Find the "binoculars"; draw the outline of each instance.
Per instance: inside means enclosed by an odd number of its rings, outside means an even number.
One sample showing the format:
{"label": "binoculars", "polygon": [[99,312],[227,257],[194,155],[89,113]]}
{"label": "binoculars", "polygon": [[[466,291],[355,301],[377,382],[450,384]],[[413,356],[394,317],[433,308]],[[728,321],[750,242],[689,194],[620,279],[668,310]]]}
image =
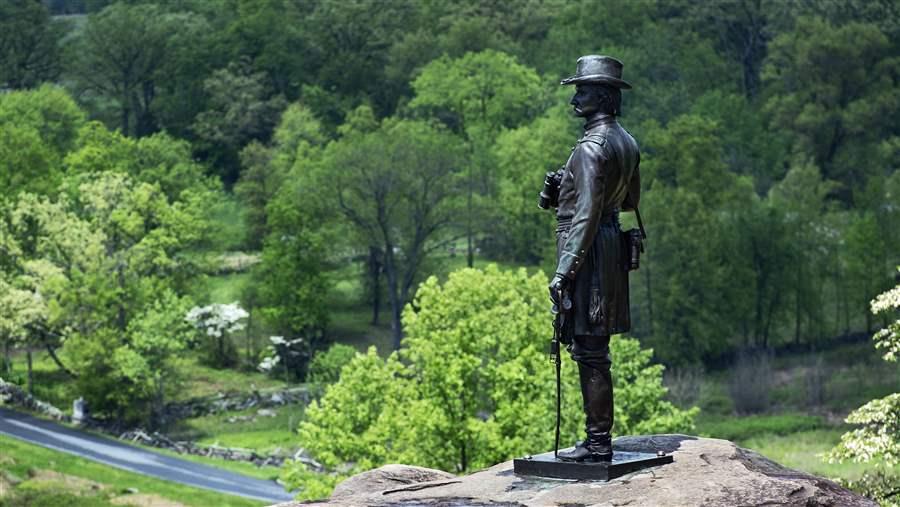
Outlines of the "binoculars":
{"label": "binoculars", "polygon": [[559,191],[563,173],[562,170],[555,172],[547,172],[545,176],[543,187],[539,195],[539,199],[538,206],[542,209],[546,210],[552,207],[554,208],[558,207],[558,203]]}

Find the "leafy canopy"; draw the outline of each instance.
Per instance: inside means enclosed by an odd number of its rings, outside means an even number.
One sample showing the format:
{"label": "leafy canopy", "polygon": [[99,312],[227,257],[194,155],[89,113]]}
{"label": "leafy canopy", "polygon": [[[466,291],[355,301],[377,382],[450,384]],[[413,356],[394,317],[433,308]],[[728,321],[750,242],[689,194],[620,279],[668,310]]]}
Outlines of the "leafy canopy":
{"label": "leafy canopy", "polygon": [[[322,464],[333,470],[353,462],[343,473],[353,473],[394,461],[459,472],[482,468],[518,455],[548,448],[552,441],[555,407],[555,381],[552,367],[547,360],[546,348],[551,330],[545,292],[547,279],[541,274],[529,276],[525,270],[502,271],[493,264],[484,270],[464,269],[452,273],[443,285],[433,276],[421,285],[413,302],[404,309],[403,319],[407,335],[400,350],[383,360],[373,349],[358,355],[343,368],[339,382],[328,387],[322,399],[309,407],[306,420],[299,425],[300,443]],[[661,382],[663,366],[650,364],[652,350],[642,350],[636,340],[617,336],[612,343],[613,371],[616,394],[616,431],[622,433],[646,433],[691,430],[696,409],[680,410],[662,398],[666,391]],[[570,360],[565,362],[563,434],[575,436],[583,424],[577,376]],[[296,481],[307,477],[300,463],[287,467],[286,478],[291,485],[300,486]]]}

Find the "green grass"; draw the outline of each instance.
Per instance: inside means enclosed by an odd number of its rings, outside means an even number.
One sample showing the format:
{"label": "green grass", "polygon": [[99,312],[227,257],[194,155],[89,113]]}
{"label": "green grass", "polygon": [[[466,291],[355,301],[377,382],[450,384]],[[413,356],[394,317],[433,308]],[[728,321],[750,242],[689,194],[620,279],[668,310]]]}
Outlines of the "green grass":
{"label": "green grass", "polygon": [[215,458],[186,454],[181,454],[174,451],[152,447],[144,446],[139,446],[157,453],[164,454],[181,459],[198,463],[226,470],[250,477],[265,480],[274,480],[278,478],[281,471],[278,467],[269,466],[259,467],[251,463],[238,461],[231,461]]}
{"label": "green grass", "polygon": [[[11,476],[23,480],[13,490],[12,496],[0,499],[0,506],[33,506],[104,507],[112,505],[109,500],[122,495],[127,488],[135,488],[142,494],[152,494],[189,506],[206,507],[211,506],[234,507],[247,507],[265,505],[262,502],[200,489],[152,478],[100,464],[74,456],[29,444],[0,435],[0,472],[5,476]],[[82,480],[92,481],[98,485],[87,484]]]}
{"label": "green grass", "polygon": [[[702,410],[696,421],[697,434],[731,440],[788,467],[831,479],[857,480],[866,472],[874,472],[882,467],[881,463],[826,463],[822,456],[833,448],[850,426],[839,422],[852,410],[874,398],[900,391],[900,367],[882,360],[869,342],[861,342],[818,353],[797,354],[778,357],[773,361],[771,403],[768,413],[749,416],[735,416],[728,388],[729,375],[727,370],[709,373],[701,384],[699,404]],[[809,368],[821,368],[825,378],[823,404],[810,407],[806,393]]]}
{"label": "green grass", "polygon": [[[169,435],[177,439],[196,440],[203,445],[215,445],[251,449],[264,454],[272,453],[278,449],[285,450],[292,450],[297,448],[296,428],[304,413],[305,407],[301,405],[285,405],[287,406],[269,408],[277,413],[275,417],[258,416],[256,409],[216,414],[180,421],[169,430]],[[229,417],[253,416],[254,420],[250,421],[228,422]]]}
{"label": "green grass", "polygon": [[[40,400],[48,402],[64,411],[71,410],[72,402],[79,397],[74,388],[73,379],[61,370],[45,351],[33,351],[33,362],[34,396]],[[20,351],[12,356],[12,372],[8,375],[0,375],[6,380],[20,385],[23,389],[27,389],[27,359],[24,351]],[[65,356],[60,350],[58,354],[66,365]]]}
{"label": "green grass", "polygon": [[210,303],[228,304],[241,300],[245,287],[252,281],[250,272],[240,272],[208,277],[207,282]]}
{"label": "green grass", "polygon": [[211,211],[213,225],[210,241],[210,250],[220,252],[240,250],[245,242],[247,231],[246,224],[243,217],[243,205],[232,193],[226,193],[216,204]]}
{"label": "green grass", "polygon": [[[378,325],[372,325],[372,309],[370,304],[364,300],[361,282],[363,268],[359,263],[345,265],[330,275],[332,288],[329,294],[330,323],[326,332],[333,342],[347,344],[363,352],[374,344],[381,355],[388,355],[393,349],[393,337],[391,328],[390,303],[386,296],[383,299]],[[444,254],[434,256],[429,259],[429,269],[423,269],[423,273],[431,273],[444,282],[451,272],[466,267],[465,243],[461,242],[461,247],[455,257]],[[476,256],[474,260],[474,267],[481,270],[490,264],[499,264],[502,269],[517,269],[521,266],[505,263],[499,263]],[[530,274],[539,271],[537,267],[528,267]]]}
{"label": "green grass", "polygon": [[717,416],[700,413],[696,421],[697,433],[702,436],[717,438],[740,442],[764,435],[774,435],[783,436],[798,432],[815,430],[826,427],[827,423],[822,417],[802,414],[786,414],[756,415],[740,417]]}
{"label": "green grass", "polygon": [[253,390],[274,389],[287,387],[284,381],[272,378],[262,372],[242,371],[231,369],[217,369],[204,365],[193,355],[184,356],[179,362],[178,368],[184,380],[183,384],[173,399],[184,400],[199,397],[213,396],[218,393],[239,392],[248,392]]}
{"label": "green grass", "polygon": [[866,472],[872,472],[881,465],[877,463],[827,463],[822,457],[838,443],[845,429],[841,428],[829,428],[831,429],[803,430],[784,435],[760,435],[738,442],[743,447],[751,449],[787,467],[807,472],[822,477],[834,479],[841,478],[849,480],[857,480]]}

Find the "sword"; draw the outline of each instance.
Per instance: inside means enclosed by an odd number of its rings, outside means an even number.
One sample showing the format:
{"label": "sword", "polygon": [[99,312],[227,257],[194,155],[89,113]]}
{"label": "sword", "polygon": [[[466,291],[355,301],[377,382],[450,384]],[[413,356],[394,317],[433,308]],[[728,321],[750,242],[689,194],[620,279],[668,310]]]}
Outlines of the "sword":
{"label": "sword", "polygon": [[558,304],[554,304],[551,310],[554,315],[553,325],[554,329],[554,334],[550,346],[550,360],[554,363],[556,376],[556,418],[554,448],[554,460],[558,459],[558,452],[560,436],[561,406],[561,368],[560,347],[565,317],[564,313],[573,307],[571,301],[565,291],[560,297],[562,313]]}

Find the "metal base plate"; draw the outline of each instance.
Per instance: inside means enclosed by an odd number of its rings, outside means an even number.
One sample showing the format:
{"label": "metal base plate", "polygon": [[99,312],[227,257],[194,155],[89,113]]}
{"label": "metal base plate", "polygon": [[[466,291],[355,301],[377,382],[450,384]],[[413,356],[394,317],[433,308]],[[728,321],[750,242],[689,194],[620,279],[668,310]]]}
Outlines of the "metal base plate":
{"label": "metal base plate", "polygon": [[514,459],[514,471],[516,475],[521,475],[580,480],[593,480],[606,481],[645,468],[672,463],[674,458],[670,455],[659,455],[650,453],[614,451],[612,462],[593,462],[589,461],[579,462],[562,461],[554,458],[553,452],[549,452],[538,455]]}

